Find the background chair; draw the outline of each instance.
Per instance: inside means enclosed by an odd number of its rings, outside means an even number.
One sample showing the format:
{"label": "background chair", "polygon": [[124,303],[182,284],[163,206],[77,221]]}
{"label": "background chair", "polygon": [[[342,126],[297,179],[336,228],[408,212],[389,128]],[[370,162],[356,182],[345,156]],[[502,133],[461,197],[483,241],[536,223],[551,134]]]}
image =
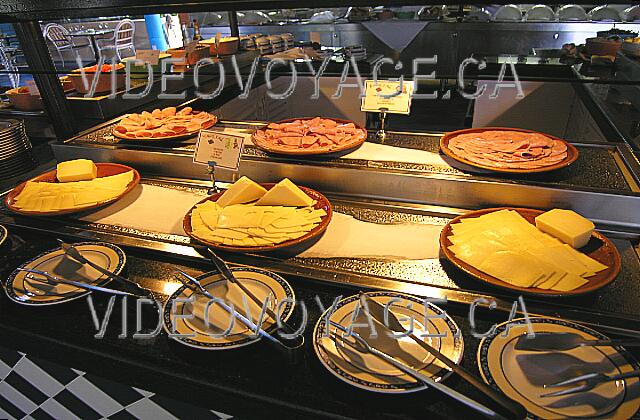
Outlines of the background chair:
{"label": "background chair", "polygon": [[133,21],[129,19],[124,19],[118,23],[114,29],[114,34],[112,38],[101,39],[97,40],[101,56],[104,51],[110,50],[114,51],[119,60],[122,60],[121,51],[129,49],[135,56],[136,52],[134,44],[135,25]]}
{"label": "background chair", "polygon": [[[63,67],[66,67],[63,52],[68,51],[74,52],[76,47],[72,40],[68,30],[64,27],[56,23],[48,23],[43,29],[43,36],[53,44],[60,59]],[[93,48],[89,42],[87,45],[95,55]]]}
{"label": "background chair", "polygon": [[18,88],[20,80],[20,75],[16,64],[14,52],[15,49],[9,48],[4,45],[0,42],[0,65],[4,70],[8,72],[7,75],[12,88]]}

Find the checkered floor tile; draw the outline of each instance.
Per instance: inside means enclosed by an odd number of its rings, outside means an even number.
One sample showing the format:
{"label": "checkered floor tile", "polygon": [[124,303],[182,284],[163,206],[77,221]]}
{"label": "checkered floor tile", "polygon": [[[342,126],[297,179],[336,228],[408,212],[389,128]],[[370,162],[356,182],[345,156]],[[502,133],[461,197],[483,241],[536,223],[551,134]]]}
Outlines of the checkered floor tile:
{"label": "checkered floor tile", "polygon": [[65,367],[42,360],[30,357],[23,353],[0,347],[0,419],[81,419],[85,420],[102,419],[176,419],[180,418],[217,419],[224,420],[234,418],[229,415],[184,403],[140,389],[113,382],[75,369]]}

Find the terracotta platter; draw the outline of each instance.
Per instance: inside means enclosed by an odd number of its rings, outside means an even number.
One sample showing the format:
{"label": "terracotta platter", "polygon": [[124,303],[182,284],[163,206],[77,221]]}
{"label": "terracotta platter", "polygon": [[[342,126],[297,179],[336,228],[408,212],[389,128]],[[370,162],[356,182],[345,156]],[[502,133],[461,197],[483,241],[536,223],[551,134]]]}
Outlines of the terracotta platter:
{"label": "terracotta platter", "polygon": [[[473,167],[496,172],[525,174],[551,171],[566,167],[576,161],[579,156],[579,152],[572,144],[553,136],[523,129],[498,127],[482,127],[455,131],[447,133],[440,139],[440,149],[444,154],[457,161]],[[501,133],[508,133],[515,132],[517,137],[531,137],[532,144],[521,143],[523,148],[515,150],[510,150],[510,146],[517,147],[518,139],[509,144],[505,144],[505,139],[494,140],[476,139],[474,135],[496,137]],[[492,151],[493,146],[498,146],[504,150],[499,152]],[[548,145],[538,144],[532,142],[548,142]],[[531,136],[523,136],[524,133]],[[469,149],[461,149],[462,146]]]}
{"label": "terracotta platter", "polygon": [[[246,246],[248,247],[224,245],[220,243],[205,241],[195,236],[192,229],[191,220],[192,213],[196,206],[207,201],[216,201],[221,197],[224,192],[220,192],[212,195],[197,203],[189,211],[185,216],[183,220],[183,227],[185,232],[193,239],[208,246],[218,249],[234,252],[264,252],[296,246],[318,237],[325,231],[328,226],[332,216],[332,207],[328,199],[320,193],[310,188],[300,186],[299,188],[315,201],[314,209],[324,209],[326,214],[317,226],[303,236],[272,245],[264,246]],[[265,189],[269,190],[276,184],[272,183],[261,184]]]}
{"label": "terracotta platter", "polygon": [[579,251],[607,266],[607,269],[587,278],[588,283],[578,288],[568,292],[563,292],[533,288],[526,288],[514,286],[479,270],[471,265],[461,260],[448,248],[453,243],[448,239],[452,234],[451,226],[466,218],[473,218],[504,209],[508,209],[516,211],[530,223],[535,225],[535,217],[545,212],[536,209],[514,208],[503,207],[505,208],[494,208],[475,211],[457,217],[452,220],[443,228],[440,238],[440,246],[443,253],[448,260],[459,269],[465,272],[476,279],[489,285],[528,295],[553,296],[572,296],[586,294],[597,290],[613,282],[621,270],[621,256],[613,243],[599,232],[594,232],[589,243]]}
{"label": "terracotta platter", "polygon": [[20,184],[7,194],[5,201],[7,208],[14,212],[27,215],[38,216],[53,216],[76,213],[94,209],[113,203],[134,189],[140,183],[140,174],[134,169],[125,165],[113,163],[96,163],[98,178],[116,175],[130,171],[134,171],[134,177],[125,190],[117,196],[109,200],[102,201],[98,203],[66,210],[53,211],[49,212],[28,211],[22,210],[14,206],[16,198],[24,188],[28,181],[57,183],[57,171],[53,170],[42,174]]}

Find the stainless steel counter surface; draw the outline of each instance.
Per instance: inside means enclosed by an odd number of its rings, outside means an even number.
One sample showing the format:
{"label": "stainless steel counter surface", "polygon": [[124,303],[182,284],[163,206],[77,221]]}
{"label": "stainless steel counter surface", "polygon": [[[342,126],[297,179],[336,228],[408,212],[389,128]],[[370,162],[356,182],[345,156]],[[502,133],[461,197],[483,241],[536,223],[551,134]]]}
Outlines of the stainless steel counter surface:
{"label": "stainless steel counter surface", "polygon": [[[263,182],[271,182],[286,177],[324,192],[452,207],[473,208],[500,206],[513,206],[543,208],[560,207],[572,208],[610,229],[640,230],[640,190],[639,186],[640,164],[627,145],[610,143],[597,144],[576,144],[581,154],[579,160],[568,168],[549,173],[523,176],[502,175],[474,170],[449,160],[448,164],[440,166],[395,162],[382,156],[377,160],[350,159],[336,156],[329,159],[307,159],[272,156],[250,146],[245,149],[240,166],[240,173]],[[119,140],[111,135],[111,123],[107,123],[53,148],[59,161],[81,156],[100,161],[118,162],[132,165],[145,173],[160,176],[191,179],[208,179],[205,167],[192,163],[195,138],[172,144],[152,143],[133,143]],[[441,133],[417,133],[391,132],[386,144],[406,148],[437,152]],[[232,127],[248,133],[264,123],[247,123],[221,122],[220,127]],[[230,174],[219,174],[222,180],[230,179]]]}

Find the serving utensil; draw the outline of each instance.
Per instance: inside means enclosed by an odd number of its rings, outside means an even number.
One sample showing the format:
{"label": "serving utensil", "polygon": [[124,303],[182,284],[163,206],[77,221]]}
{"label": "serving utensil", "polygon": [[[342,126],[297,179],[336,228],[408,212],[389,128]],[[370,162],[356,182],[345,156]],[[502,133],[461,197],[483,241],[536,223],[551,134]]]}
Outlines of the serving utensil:
{"label": "serving utensil", "polygon": [[[215,266],[227,281],[239,287],[245,295],[246,295],[259,307],[263,307],[264,302],[260,301],[242,282],[237,279],[229,268],[225,261],[220,258],[213,250],[207,247],[206,249],[210,256],[210,259]],[[266,306],[266,314],[276,322],[279,328],[288,335],[293,335],[296,331],[283,320],[278,317],[273,310]],[[295,347],[301,347],[304,343],[304,335],[299,335],[291,339],[285,340],[295,342]]]}
{"label": "serving utensil", "polygon": [[[335,353],[329,343],[331,341],[337,346],[341,346],[346,349],[350,349],[349,354],[354,356],[354,358],[360,358],[360,354],[365,353],[369,353],[391,365],[410,376],[426,384],[427,386],[437,390],[463,404],[477,411],[488,418],[501,419],[506,418],[487,407],[445,385],[439,382],[434,381],[431,377],[405,365],[389,355],[373,347],[355,331],[350,331],[345,327],[333,321],[329,321],[330,325],[352,337],[353,341],[348,340],[346,336],[342,336],[339,341],[334,333],[330,333],[328,337],[323,337],[320,342],[323,348],[334,356],[340,358],[339,354]],[[360,363],[364,364],[361,358]]]}
{"label": "serving utensil", "polygon": [[65,284],[73,286],[81,289],[105,293],[122,296],[129,296],[137,298],[144,297],[132,293],[88,284],[71,280],[62,279],[45,271],[27,268],[18,268],[18,270],[32,274],[36,274],[45,278],[42,279],[38,279],[28,275],[26,277],[30,280],[46,283],[50,285]]}
{"label": "serving utensil", "polygon": [[565,351],[584,346],[640,346],[640,339],[617,339],[587,340],[577,333],[565,332],[536,332],[534,336],[523,335],[518,338],[515,345],[515,350],[544,351]]}
{"label": "serving utensil", "polygon": [[176,279],[182,283],[186,287],[196,293],[200,293],[209,298],[210,299],[216,299],[216,302],[226,311],[240,321],[252,331],[257,331],[258,334],[269,341],[278,345],[287,350],[295,349],[297,347],[291,347],[284,343],[280,340],[265,331],[251,320],[229,306],[220,299],[215,297],[203,287],[201,283],[195,278],[184,272],[179,270],[177,272]]}
{"label": "serving utensil", "polygon": [[540,395],[540,397],[551,397],[568,395],[588,391],[594,388],[598,385],[604,383],[634,377],[640,376],[640,370],[633,370],[633,371],[612,375],[607,375],[603,373],[592,373],[583,375],[570,379],[554,383],[545,387],[548,388],[555,388],[570,385],[583,381],[586,383],[571,388],[548,393]]}
{"label": "serving utensil", "polygon": [[498,404],[517,418],[522,419],[526,417],[527,411],[523,406],[498,392],[477,378],[470,372],[450,359],[439,351],[411,333],[406,335],[406,330],[395,315],[377,302],[365,293],[360,293],[360,301],[363,309],[368,310],[369,315],[385,328],[390,331],[404,334],[442,363],[453,372]]}
{"label": "serving utensil", "polygon": [[87,265],[121,284],[122,286],[129,287],[133,286],[135,288],[144,295],[140,297],[145,297],[149,296],[155,300],[156,300],[155,292],[154,292],[149,289],[142,286],[136,282],[112,272],[91,261],[86,258],[71,244],[66,243],[60,239],[56,239],[66,256],[81,264]]}

